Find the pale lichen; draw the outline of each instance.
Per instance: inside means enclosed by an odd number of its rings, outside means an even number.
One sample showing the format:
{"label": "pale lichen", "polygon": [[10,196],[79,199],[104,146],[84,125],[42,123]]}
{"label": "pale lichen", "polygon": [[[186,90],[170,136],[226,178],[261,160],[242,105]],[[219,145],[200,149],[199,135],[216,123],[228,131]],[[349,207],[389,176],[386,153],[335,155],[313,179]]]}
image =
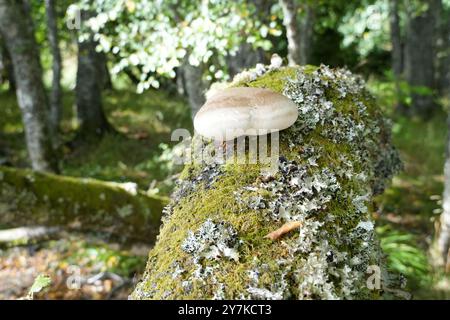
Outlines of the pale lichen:
{"label": "pale lichen", "polygon": [[215,223],[210,220],[208,220],[194,233],[191,230],[182,245],[182,250],[192,255],[196,259],[198,260],[202,258],[211,259],[216,259],[222,256],[238,262],[239,254],[237,250],[239,243],[236,232],[233,227],[224,223]]}

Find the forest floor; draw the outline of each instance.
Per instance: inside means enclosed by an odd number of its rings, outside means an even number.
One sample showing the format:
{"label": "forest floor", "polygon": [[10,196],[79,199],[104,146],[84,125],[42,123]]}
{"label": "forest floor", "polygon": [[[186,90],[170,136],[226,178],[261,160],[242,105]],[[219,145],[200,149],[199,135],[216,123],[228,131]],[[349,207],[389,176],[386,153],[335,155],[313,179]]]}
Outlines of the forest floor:
{"label": "forest floor", "polygon": [[[393,118],[394,143],[398,148],[405,166],[404,170],[395,177],[390,188],[376,199],[378,231],[383,248],[388,255],[388,264],[392,270],[403,273],[408,281],[408,288],[415,298],[429,299],[438,298],[450,299],[450,280],[435,265],[430,248],[434,238],[436,222],[440,214],[443,179],[442,173],[446,132],[445,116],[440,114],[425,122],[417,119]],[[135,182],[141,189],[164,195],[170,194],[175,176],[181,168],[172,165],[170,134],[174,128],[191,128],[189,110],[182,100],[165,93],[152,91],[142,95],[121,91],[105,93],[105,109],[110,120],[120,134],[107,136],[94,146],[88,146],[75,150],[66,147],[60,160],[63,174],[82,177],[91,177],[108,181]],[[145,267],[146,250],[139,254],[125,250],[116,245],[103,243],[100,239],[74,234],[69,234],[62,238],[23,246],[0,249],[0,299],[15,299],[25,296],[37,274],[49,274],[53,285],[35,297],[39,299],[125,299]],[[13,96],[2,92],[0,102],[4,116],[0,120],[0,150],[6,150],[6,155],[0,155],[0,163],[5,159],[14,166],[27,166],[20,115]],[[64,103],[64,118],[63,125],[64,139],[67,143],[74,135],[72,120],[73,95],[66,93]]]}
{"label": "forest floor", "polygon": [[[106,136],[96,144],[83,146],[73,151],[69,146],[63,147],[63,154],[60,159],[61,173],[68,176],[89,177],[108,181],[137,183],[140,189],[161,195],[168,195],[172,189],[176,174],[182,169],[173,165],[171,148],[176,142],[169,141],[173,128],[185,128],[192,131],[190,112],[183,100],[167,93],[153,91],[140,95],[127,91],[105,92],[104,99],[104,107],[110,121],[119,133]],[[25,296],[38,274],[48,274],[53,282],[48,289],[34,297],[38,299],[126,299],[144,269],[149,248],[138,253],[122,249],[113,244],[106,244],[101,239],[78,234],[69,234],[59,239],[10,248],[0,247],[0,299],[17,299]],[[13,95],[1,92],[0,101],[3,115],[0,119],[0,148],[5,154],[0,154],[0,164],[4,163],[20,167],[28,167],[20,113]],[[75,135],[72,113],[74,96],[67,92],[64,96],[64,113],[62,128],[65,143],[70,142]]]}

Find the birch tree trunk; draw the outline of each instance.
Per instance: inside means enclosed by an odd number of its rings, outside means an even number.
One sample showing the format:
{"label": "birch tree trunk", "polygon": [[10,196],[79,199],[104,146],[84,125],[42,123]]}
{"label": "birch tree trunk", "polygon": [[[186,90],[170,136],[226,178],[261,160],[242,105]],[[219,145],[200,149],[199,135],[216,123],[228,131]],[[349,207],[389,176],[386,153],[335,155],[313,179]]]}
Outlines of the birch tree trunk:
{"label": "birch tree trunk", "polygon": [[299,27],[297,21],[297,15],[298,7],[295,3],[295,0],[279,0],[280,5],[282,9],[283,15],[283,23],[285,27],[286,31],[286,35],[288,44],[288,59],[289,65],[300,65],[301,58],[300,43],[300,32]]}
{"label": "birch tree trunk", "polygon": [[0,31],[5,42],[12,60],[14,68],[14,76],[16,83],[16,89],[19,107],[21,109],[26,138],[27,148],[33,169],[40,171],[57,171],[57,160],[54,154],[52,146],[52,139],[49,128],[49,124],[48,103],[42,79],[42,71],[39,56],[39,52],[35,41],[31,18],[25,9],[25,5],[23,1],[7,0],[0,0]]}
{"label": "birch tree trunk", "polygon": [[[313,35],[314,17],[314,9],[311,4],[305,3],[300,6],[295,0],[279,0],[279,2],[283,12],[283,23],[285,27],[288,45],[288,59],[289,65],[304,65],[308,63],[310,58]],[[301,8],[301,16],[298,14]]]}
{"label": "birch tree trunk", "polygon": [[[438,247],[445,266],[447,270],[450,270],[450,262],[449,258],[450,252],[450,113],[448,114],[447,125],[448,131],[447,135],[446,156],[446,160],[444,166],[444,182],[443,205],[443,211],[441,217],[440,232],[438,236]],[[450,100],[450,88],[447,88],[445,93]],[[449,79],[448,79],[450,84],[450,77]]]}
{"label": "birch tree trunk", "polygon": [[55,5],[56,5],[55,0],[45,0],[46,15],[47,21],[47,35],[50,46],[51,53],[53,61],[52,62],[52,85],[50,97],[50,119],[53,135],[58,135],[60,122],[62,115],[62,109],[61,100],[62,98],[61,83],[62,63],[59,45],[59,40],[57,22],[57,17],[58,17]]}

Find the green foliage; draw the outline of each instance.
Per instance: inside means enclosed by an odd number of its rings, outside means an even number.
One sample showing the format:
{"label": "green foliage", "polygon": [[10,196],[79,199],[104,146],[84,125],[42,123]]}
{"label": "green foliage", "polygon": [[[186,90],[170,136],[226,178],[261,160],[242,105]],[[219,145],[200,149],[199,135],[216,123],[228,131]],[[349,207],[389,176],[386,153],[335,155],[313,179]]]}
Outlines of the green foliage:
{"label": "green foliage", "polygon": [[392,115],[394,110],[391,107],[401,104],[406,107],[408,107],[412,104],[413,95],[429,96],[435,93],[433,89],[425,86],[411,86],[407,81],[400,79],[396,79],[392,71],[390,70],[386,70],[383,77],[374,77],[372,76],[368,82],[368,89],[377,99],[380,105],[387,113]]}
{"label": "green foliage", "polygon": [[49,276],[40,274],[35,278],[34,282],[29,291],[27,298],[28,299],[32,300],[35,294],[40,292],[51,285],[51,279]]}
{"label": "green foliage", "polygon": [[406,164],[406,168],[408,175],[416,178],[442,174],[445,157],[445,143],[447,134],[446,123],[446,113],[440,112],[434,117],[427,121],[419,119],[410,119],[406,117],[398,117],[395,121],[393,128],[394,135],[393,136],[394,142],[401,151],[401,154]]}
{"label": "green foliage", "polygon": [[[218,0],[212,1],[177,1],[125,0],[119,1],[111,0],[98,2],[91,6],[89,0],[84,0],[79,3],[79,8],[94,11],[95,15],[87,21],[86,26],[95,32],[99,43],[99,49],[104,51],[113,53],[116,57],[116,63],[112,71],[117,73],[127,68],[138,69],[140,74],[140,82],[138,86],[138,92],[142,92],[151,87],[159,88],[159,82],[156,75],[175,77],[175,68],[181,65],[184,59],[188,58],[190,64],[196,66],[209,63],[215,55],[214,62],[224,67],[225,63],[224,57],[228,54],[234,54],[242,42],[250,43],[255,47],[270,48],[271,43],[264,39],[269,33],[280,34],[274,25],[263,25],[259,19],[255,19],[257,14],[255,5],[243,0],[235,1]],[[77,12],[73,6],[68,12]],[[216,73],[218,77],[222,77],[222,73]]]}
{"label": "green foliage", "polygon": [[344,16],[338,30],[344,35],[342,46],[346,47],[353,43],[356,43],[357,49],[361,57],[365,57],[373,50],[383,48],[384,50],[388,50],[390,45],[389,30],[388,7],[388,0],[379,0],[369,4],[365,1],[354,11],[350,11]]}
{"label": "green foliage", "polygon": [[427,257],[423,250],[417,247],[417,238],[412,234],[393,229],[389,224],[375,228],[378,233],[383,251],[387,256],[387,267],[391,270],[402,274],[417,284],[423,281],[422,285],[430,282],[429,276],[430,268]]}

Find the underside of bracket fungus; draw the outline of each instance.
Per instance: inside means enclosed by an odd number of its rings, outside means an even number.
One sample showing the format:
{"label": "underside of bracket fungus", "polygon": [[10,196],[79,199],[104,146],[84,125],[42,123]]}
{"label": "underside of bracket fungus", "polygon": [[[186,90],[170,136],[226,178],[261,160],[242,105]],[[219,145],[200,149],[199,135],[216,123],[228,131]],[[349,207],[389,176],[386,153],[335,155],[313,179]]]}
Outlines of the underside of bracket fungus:
{"label": "underside of bracket fungus", "polygon": [[[158,241],[150,253],[146,271],[130,298],[135,299],[373,299],[386,298],[398,285],[385,269],[383,255],[374,231],[372,199],[374,195],[381,192],[400,164],[397,154],[390,143],[390,128],[372,99],[364,89],[364,81],[343,69],[331,69],[325,66],[288,67],[274,68],[258,66],[237,76],[229,87],[264,88],[282,94],[294,103],[298,110],[298,118],[294,124],[280,133],[278,171],[271,176],[261,175],[261,164],[238,164],[232,160],[219,164],[195,164],[186,165],[170,204],[166,206]],[[203,143],[206,147],[212,143],[195,136],[192,143]],[[381,273],[381,287],[373,280]]]}
{"label": "underside of bracket fungus", "polygon": [[195,131],[205,137],[220,141],[225,141],[234,139],[242,135],[260,135],[285,129],[294,124],[298,116],[298,109],[296,104],[291,100],[280,94],[270,90],[261,88],[245,87],[237,87],[233,88],[228,88],[221,91],[209,98],[196,115],[194,121]]}

